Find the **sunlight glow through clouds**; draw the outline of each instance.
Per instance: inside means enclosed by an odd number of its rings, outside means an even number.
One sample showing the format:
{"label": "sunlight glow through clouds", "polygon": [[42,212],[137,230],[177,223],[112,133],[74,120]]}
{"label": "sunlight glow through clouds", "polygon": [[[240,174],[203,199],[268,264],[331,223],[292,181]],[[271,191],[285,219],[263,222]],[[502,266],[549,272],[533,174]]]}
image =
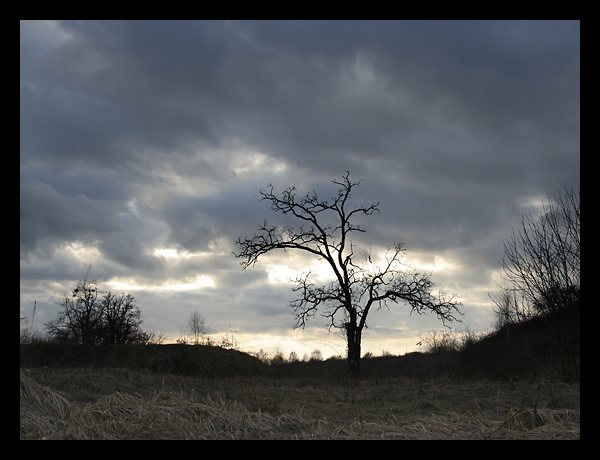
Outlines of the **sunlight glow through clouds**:
{"label": "sunlight glow through clouds", "polygon": [[522,209],[531,211],[536,212],[542,209],[542,203],[548,204],[548,196],[538,194],[530,196],[526,197],[517,200],[517,205]]}
{"label": "sunlight glow through clouds", "polygon": [[276,173],[284,172],[287,168],[286,162],[275,160],[269,156],[263,153],[244,150],[234,156],[235,164],[233,171],[236,175],[241,176],[267,170],[271,173],[275,172]]}
{"label": "sunlight glow through clouds", "polygon": [[315,260],[302,267],[292,263],[267,263],[265,264],[268,275],[268,282],[271,284],[290,284],[298,277],[304,273],[311,271],[310,280],[319,283],[326,283],[333,280],[334,276],[331,267],[325,262],[321,260]]}
{"label": "sunlight glow through clouds", "polygon": [[[392,264],[391,268],[403,271],[415,270],[425,273],[431,272],[438,273],[454,270],[460,267],[455,262],[445,257],[437,255],[432,257],[424,254],[410,252],[407,256],[401,256]],[[378,253],[377,256],[373,255],[370,270],[374,272],[384,269],[387,265],[387,258],[393,256],[390,250],[388,253],[384,252]],[[360,265],[364,265],[364,261],[356,260]]]}
{"label": "sunlight glow through clouds", "polygon": [[[334,275],[331,268],[328,263],[322,260],[308,260],[304,257],[294,261],[295,257],[284,260],[271,261],[265,262],[268,278],[270,284],[289,284],[300,275],[309,271],[311,272],[310,278],[313,282],[320,283],[328,283],[334,279]],[[459,268],[454,262],[442,256],[434,256],[433,260],[430,258],[422,259],[418,257],[412,257],[408,260],[403,259],[394,263],[392,269],[409,270],[413,269],[424,272],[432,272],[437,273],[450,271]],[[355,262],[369,271],[374,272],[384,269],[387,264],[385,253],[381,253],[378,258],[373,257],[373,266],[370,267],[361,260],[360,257],[355,258]]]}
{"label": "sunlight glow through clouds", "polygon": [[62,251],[69,253],[77,259],[83,262],[86,262],[90,260],[95,260],[101,257],[101,253],[97,247],[93,246],[87,245],[79,241],[74,242],[70,243],[63,246]]}
{"label": "sunlight glow through clouds", "polygon": [[411,265],[417,269],[429,272],[438,272],[452,270],[457,268],[455,264],[441,256],[434,256],[433,262],[425,262],[418,259],[411,259]]}
{"label": "sunlight glow through clouds", "polygon": [[155,249],[154,251],[154,255],[166,258],[178,258],[183,257],[188,258],[193,256],[193,254],[183,253],[180,252],[174,249]]}
{"label": "sunlight glow through clouds", "polygon": [[153,286],[142,286],[127,282],[119,281],[111,281],[107,283],[115,289],[119,291],[133,291],[137,290],[156,291],[186,291],[215,286],[214,280],[206,275],[198,275],[193,283],[167,283],[163,285]]}

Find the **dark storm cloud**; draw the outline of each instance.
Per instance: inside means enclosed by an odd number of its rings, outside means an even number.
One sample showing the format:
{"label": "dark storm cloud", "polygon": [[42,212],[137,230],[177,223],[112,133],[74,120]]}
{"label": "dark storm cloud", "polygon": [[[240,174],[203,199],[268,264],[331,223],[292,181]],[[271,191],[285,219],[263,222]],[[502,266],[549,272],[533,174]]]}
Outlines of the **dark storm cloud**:
{"label": "dark storm cloud", "polygon": [[[578,21],[286,21],[280,22],[122,21],[21,22],[20,73],[20,190],[22,279],[63,279],[93,263],[108,281],[127,278],[142,286],[192,281],[199,275],[211,276],[220,297],[242,285],[256,297],[268,278],[264,263],[243,273],[231,253],[237,236],[250,236],[264,219],[278,221],[257,192],[273,182],[276,193],[295,183],[303,194],[315,188],[324,198],[336,193],[330,182],[348,170],[353,180],[364,179],[354,196],[357,205],[380,202],[381,213],[364,220],[368,234],[355,235],[362,246],[381,248],[400,242],[425,258],[443,254],[460,265],[456,275],[441,274],[445,283],[480,287],[496,268],[503,242],[529,204],[562,186],[579,186],[580,144],[580,26]],[[284,305],[293,295],[276,289],[264,306],[268,310],[279,294]],[[87,248],[91,262],[69,249],[75,244]],[[154,250],[175,250],[186,257],[170,258]]]}
{"label": "dark storm cloud", "polygon": [[[292,23],[249,23],[145,22],[65,22],[61,27],[73,37],[53,52],[45,68],[55,85],[63,90],[46,96],[60,98],[61,103],[43,100],[26,112],[59,123],[73,122],[70,130],[48,129],[45,145],[56,152],[55,144],[61,145],[61,155],[95,153],[115,162],[135,162],[142,154],[185,150],[194,155],[186,141],[215,146],[235,137],[306,168],[322,167],[339,175],[340,163],[358,166],[357,157],[380,158],[426,175],[425,181],[445,170],[450,177],[462,179],[466,164],[501,164],[500,173],[512,170],[509,159],[521,153],[513,148],[500,153],[491,143],[512,135],[517,143],[533,141],[524,131],[536,128],[530,124],[564,124],[566,110],[578,128],[578,26],[561,23],[457,23],[415,22],[353,23],[340,22]],[[48,118],[45,105],[62,110]],[[69,143],[63,146],[61,135],[67,135]]]}
{"label": "dark storm cloud", "polygon": [[[578,129],[579,32],[577,24],[549,23],[485,23],[388,22],[375,24],[329,23],[312,24],[309,31],[300,34],[301,23],[271,28],[261,22],[247,32],[267,48],[269,44],[283,55],[273,54],[253,65],[250,74],[259,73],[262,80],[272,84],[263,91],[255,85],[247,90],[257,102],[278,101],[279,105],[262,103],[256,112],[263,116],[250,123],[263,133],[273,148],[300,164],[313,163],[325,153],[339,162],[352,159],[352,155],[391,158],[423,173],[439,164],[440,156],[447,155],[448,161],[438,167],[457,165],[452,171],[463,169],[464,162],[497,160],[489,143],[502,141],[507,136],[530,142],[526,132],[543,124],[544,132],[550,123],[555,127]],[[566,110],[572,125],[564,127]],[[512,158],[521,152],[503,151]],[[252,80],[242,79],[243,86]]]}

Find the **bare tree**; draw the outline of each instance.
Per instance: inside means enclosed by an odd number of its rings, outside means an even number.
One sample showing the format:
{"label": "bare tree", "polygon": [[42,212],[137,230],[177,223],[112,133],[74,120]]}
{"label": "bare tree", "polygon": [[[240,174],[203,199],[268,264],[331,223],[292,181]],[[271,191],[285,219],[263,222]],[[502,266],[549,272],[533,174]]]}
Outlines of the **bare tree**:
{"label": "bare tree", "polygon": [[98,298],[99,293],[98,288],[98,284],[95,280],[89,281],[86,279],[79,281],[76,288],[70,294],[66,294],[60,303],[61,309],[57,318],[45,324],[50,335],[56,339],[90,345],[98,343],[101,337],[99,333],[103,314],[103,308],[102,303]]}
{"label": "bare tree", "polygon": [[150,340],[150,334],[143,332],[140,327],[143,322],[141,318],[141,310],[135,303],[135,298],[130,294],[114,294],[108,291],[103,298],[103,315],[101,335],[102,343],[119,344],[146,343]]}
{"label": "bare tree", "polygon": [[501,262],[503,269],[503,276],[509,283],[508,291],[520,294],[521,303],[513,302],[513,307],[522,318],[531,313],[539,317],[549,325],[553,333],[559,351],[557,363],[566,381],[576,381],[580,379],[580,223],[580,191],[565,188],[564,194],[559,191],[544,204],[535,219],[531,214],[522,217],[521,227],[504,246],[504,257]]}
{"label": "bare tree", "polygon": [[229,349],[239,350],[240,346],[241,346],[242,340],[241,334],[239,329],[233,327],[231,323],[229,323],[229,326],[221,338],[220,345],[221,347]]}
{"label": "bare tree", "polygon": [[505,279],[510,283],[510,289],[519,292],[540,315],[561,314],[568,310],[579,307],[580,301],[580,191],[566,190],[564,196],[560,191],[550,199],[548,203],[542,203],[542,208],[535,219],[531,214],[523,216],[520,231],[513,233],[509,242],[504,244],[505,255],[502,262]]}
{"label": "bare tree", "polygon": [[59,305],[61,309],[57,318],[48,322],[45,326],[50,336],[57,340],[90,345],[103,344],[147,343],[150,337],[148,333],[143,332],[140,328],[142,322],[140,309],[136,306],[134,297],[128,294],[119,295],[108,292],[101,298],[97,281],[84,279],[78,282],[77,286],[70,294],[66,294]]}
{"label": "bare tree", "polygon": [[189,332],[192,337],[193,344],[197,345],[203,342],[206,335],[208,331],[207,327],[205,323],[205,318],[201,316],[198,311],[194,311],[189,318],[187,327]]}
{"label": "bare tree", "polygon": [[309,281],[310,271],[295,279],[296,286],[292,289],[299,295],[290,305],[296,314],[295,328],[304,327],[307,319],[314,316],[319,308],[323,308],[322,316],[329,318],[329,327],[341,329],[346,335],[349,370],[353,375],[358,373],[361,354],[361,341],[363,329],[367,326],[367,315],[372,308],[388,307],[388,301],[394,302],[403,301],[409,304],[412,310],[421,313],[432,311],[444,322],[455,320],[460,304],[454,295],[448,296],[440,291],[437,295],[432,293],[434,285],[429,274],[422,274],[410,269],[405,260],[405,249],[400,243],[386,253],[382,264],[373,263],[371,253],[364,253],[364,263],[357,264],[350,234],[366,231],[350,221],[357,215],[369,216],[379,211],[378,204],[348,208],[352,191],[361,182],[350,182],[348,171],[342,179],[331,181],[340,187],[336,196],[328,200],[320,200],[314,190],[298,200],[295,186],[288,188],[278,197],[273,192],[273,186],[269,185],[267,192],[261,191],[262,199],[270,202],[272,210],[285,214],[289,214],[300,220],[301,224],[299,228],[283,227],[267,224],[266,220],[259,226],[258,233],[251,238],[238,238],[239,252],[233,254],[242,260],[241,264],[244,270],[257,262],[260,256],[276,249],[295,249],[312,254],[326,261],[332,270],[336,280],[326,286],[316,286]]}
{"label": "bare tree", "polygon": [[309,361],[323,361],[323,357],[322,353],[320,349],[314,349],[311,353]]}

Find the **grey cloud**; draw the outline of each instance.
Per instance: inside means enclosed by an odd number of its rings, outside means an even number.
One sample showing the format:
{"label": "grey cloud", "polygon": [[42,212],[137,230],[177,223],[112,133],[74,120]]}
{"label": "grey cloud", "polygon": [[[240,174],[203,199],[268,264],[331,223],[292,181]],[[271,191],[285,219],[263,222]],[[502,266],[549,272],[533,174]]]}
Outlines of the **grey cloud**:
{"label": "grey cloud", "polygon": [[207,251],[216,238],[216,234],[213,228],[211,216],[202,211],[198,204],[191,204],[183,202],[170,207],[163,216],[170,227],[169,243],[188,251]]}
{"label": "grey cloud", "polygon": [[147,252],[149,247],[143,245],[135,231],[126,231],[115,232],[105,235],[97,246],[107,259],[117,263],[126,268],[142,272],[148,271],[151,272],[163,267],[160,260]]}
{"label": "grey cloud", "polygon": [[[537,62],[535,56],[556,52],[540,38],[552,38],[554,24],[540,24],[395,22],[375,23],[200,23],[100,22],[91,24],[66,22],[62,26],[75,37],[59,50],[55,65],[62,73],[62,84],[78,87],[87,109],[104,121],[103,107],[107,107],[116,126],[109,129],[110,139],[85,131],[98,124],[88,115],[81,119],[88,149],[93,147],[95,137],[100,147],[116,156],[133,154],[110,143],[125,136],[141,147],[152,145],[173,151],[182,148],[181,138],[195,138],[214,146],[235,136],[302,166],[336,172],[342,162],[357,165],[356,156],[389,158],[422,175],[434,167],[443,168],[443,161],[459,166],[480,156],[487,160],[510,155],[516,145],[490,146],[486,138],[507,137],[518,123],[538,122],[552,115],[562,123],[565,109],[577,120],[577,57],[562,50],[562,68],[548,68],[556,59]],[[81,63],[81,54],[91,49],[103,56],[97,65],[118,69],[123,77],[108,88],[94,79],[95,72]],[[532,46],[508,47],[504,42],[528,33]],[[556,71],[573,81],[570,94],[564,94],[564,81],[556,77]],[[478,132],[455,132],[468,124],[481,127]],[[464,139],[471,143],[475,151],[464,151]],[[572,42],[578,37],[576,26],[567,39]]]}
{"label": "grey cloud", "polygon": [[[542,197],[564,185],[580,185],[580,26],[578,21],[465,21],[331,21],[271,22],[67,21],[21,24],[20,99],[20,205],[21,251],[23,280],[52,279],[51,271],[66,277],[88,266],[65,251],[75,241],[97,250],[102,258],[93,263],[108,281],[127,277],[148,285],[191,279],[202,273],[215,279],[215,288],[205,295],[226,312],[232,302],[215,299],[240,287],[239,299],[268,316],[293,296],[288,287],[265,289],[266,273],[263,265],[243,272],[231,254],[236,237],[252,235],[263,220],[282,223],[257,193],[272,182],[278,192],[293,184],[330,197],[331,181],[349,169],[352,179],[363,179],[352,200],[358,204],[380,202],[381,213],[363,221],[368,233],[356,235],[357,244],[383,248],[404,241],[409,253],[447,254],[469,267],[456,276],[439,275],[444,282],[470,287],[485,283],[502,251],[501,240],[519,220],[522,201]],[[171,247],[203,256],[176,259],[160,258],[153,250]]]}
{"label": "grey cloud", "polygon": [[118,203],[98,200],[92,200],[82,195],[70,196],[62,196],[53,188],[49,185],[22,179],[20,194],[20,210],[21,244],[27,246],[34,246],[37,240],[46,237],[50,237],[62,240],[82,240],[89,242],[103,234],[113,231],[119,227],[114,214],[122,209]]}

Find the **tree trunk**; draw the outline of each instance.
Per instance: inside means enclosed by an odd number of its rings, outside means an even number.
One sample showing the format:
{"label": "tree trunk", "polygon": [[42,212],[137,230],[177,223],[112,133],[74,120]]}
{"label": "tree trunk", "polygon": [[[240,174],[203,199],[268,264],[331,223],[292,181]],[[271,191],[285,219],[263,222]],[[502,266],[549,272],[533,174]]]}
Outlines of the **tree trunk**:
{"label": "tree trunk", "polygon": [[347,336],[348,372],[350,376],[358,376],[360,371],[361,343],[361,335],[355,322],[344,323],[347,331]]}

